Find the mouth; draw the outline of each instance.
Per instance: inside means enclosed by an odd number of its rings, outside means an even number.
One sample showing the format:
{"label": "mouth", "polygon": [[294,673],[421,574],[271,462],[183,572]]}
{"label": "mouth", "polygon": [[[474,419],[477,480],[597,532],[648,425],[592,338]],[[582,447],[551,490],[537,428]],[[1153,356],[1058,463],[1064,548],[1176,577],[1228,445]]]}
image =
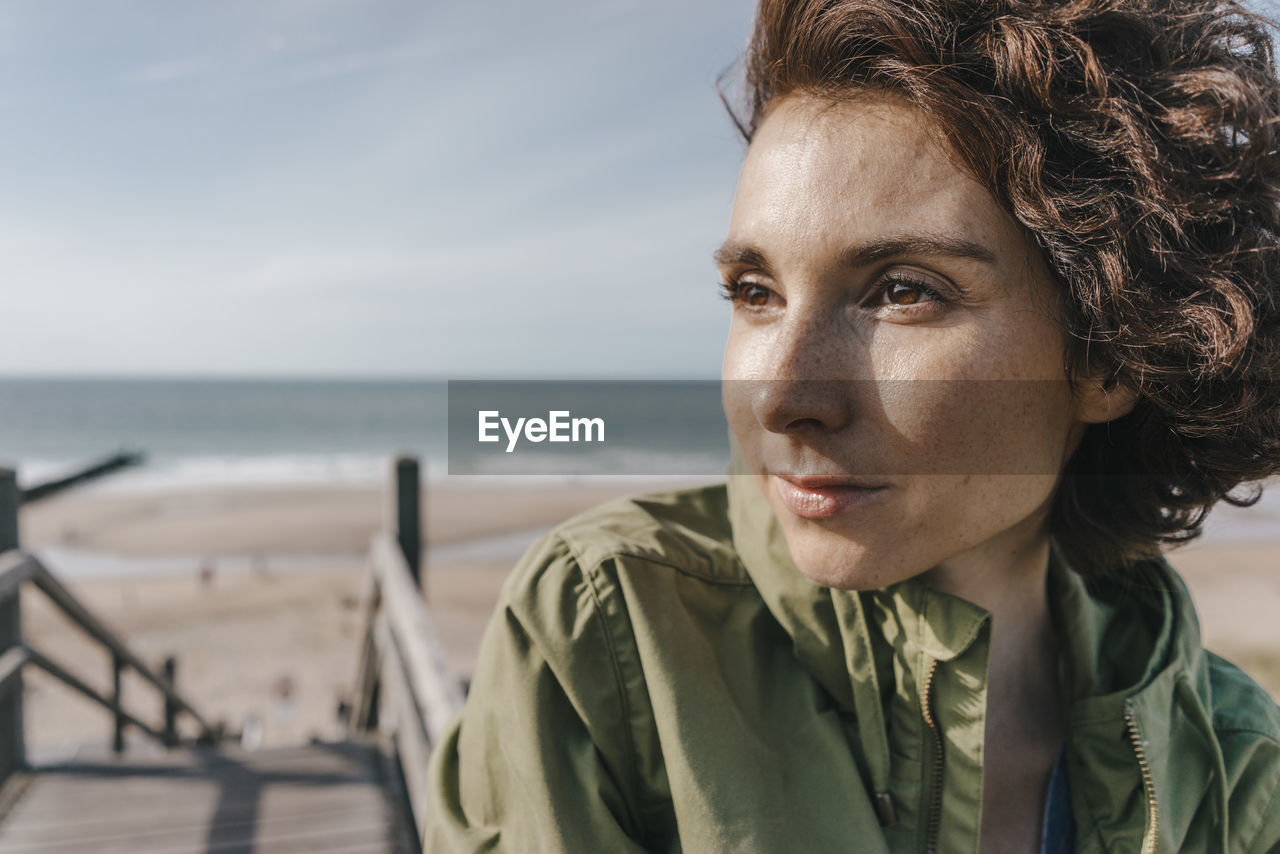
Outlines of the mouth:
{"label": "mouth", "polygon": [[771,479],[777,494],[784,507],[796,516],[808,519],[827,519],[847,512],[876,499],[887,491],[887,486],[841,476],[815,476],[773,475]]}

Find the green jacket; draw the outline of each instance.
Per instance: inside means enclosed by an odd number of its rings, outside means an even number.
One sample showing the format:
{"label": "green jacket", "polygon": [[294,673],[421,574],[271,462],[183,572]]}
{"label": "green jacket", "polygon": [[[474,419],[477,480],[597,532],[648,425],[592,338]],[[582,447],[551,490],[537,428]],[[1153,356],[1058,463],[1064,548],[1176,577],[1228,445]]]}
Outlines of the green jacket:
{"label": "green jacket", "polygon": [[[935,833],[940,853],[977,851],[990,618],[988,612],[915,579],[864,593],[819,587],[795,570],[770,507],[746,476],[724,485],[613,502],[569,521],[537,542],[512,574],[483,642],[467,706],[431,756],[426,851],[441,852],[924,852]],[[1055,548],[1050,567],[1050,604],[1065,650],[1067,759],[1077,852],[1280,852],[1280,712],[1267,695],[1237,668],[1203,649],[1189,594],[1166,562],[1153,563],[1139,580],[1089,583],[1067,568]]]}

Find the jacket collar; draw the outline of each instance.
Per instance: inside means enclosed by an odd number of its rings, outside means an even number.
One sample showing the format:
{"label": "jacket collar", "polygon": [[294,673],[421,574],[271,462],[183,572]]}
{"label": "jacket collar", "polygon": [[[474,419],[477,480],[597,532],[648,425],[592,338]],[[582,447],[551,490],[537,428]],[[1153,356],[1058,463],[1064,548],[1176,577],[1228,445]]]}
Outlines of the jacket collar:
{"label": "jacket collar", "polygon": [[[1089,850],[1088,833],[1109,850],[1138,850],[1154,834],[1160,850],[1176,850],[1221,759],[1210,722],[1199,630],[1188,592],[1165,560],[1153,561],[1120,578],[1087,581],[1068,566],[1056,544],[1051,549],[1049,573],[1050,608],[1064,648],[1068,770],[1081,850]],[[780,524],[751,476],[735,466],[728,479],[728,507],[735,549],[770,612],[791,638],[794,654],[844,711],[857,715],[860,761],[876,795],[888,790],[890,756],[881,682],[891,677],[894,657],[903,668],[914,664],[901,650],[915,649],[940,662],[952,661],[978,642],[987,644],[988,611],[913,578],[876,591],[853,592],[824,587],[803,576],[791,559]],[[1152,796],[1158,805],[1158,830],[1147,821]]]}
{"label": "jacket collar", "polygon": [[1087,581],[1068,567],[1055,543],[1050,566],[1050,606],[1065,649],[1069,773],[1077,827],[1092,827],[1110,850],[1177,851],[1206,799],[1222,836],[1221,850],[1228,850],[1226,817],[1229,795],[1222,751],[1212,724],[1212,704],[1198,622],[1188,589],[1164,559],[1145,562],[1118,576]]}

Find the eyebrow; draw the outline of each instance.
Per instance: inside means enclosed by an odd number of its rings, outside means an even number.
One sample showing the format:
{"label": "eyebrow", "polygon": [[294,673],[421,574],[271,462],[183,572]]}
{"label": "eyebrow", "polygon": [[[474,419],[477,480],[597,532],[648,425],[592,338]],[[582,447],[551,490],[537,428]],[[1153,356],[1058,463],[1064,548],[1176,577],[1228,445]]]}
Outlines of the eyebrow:
{"label": "eyebrow", "polygon": [[[893,257],[908,255],[935,257],[942,256],[966,258],[993,265],[998,262],[994,252],[976,242],[956,237],[927,235],[907,235],[884,238],[850,247],[841,253],[843,265],[853,267],[862,266]],[[767,267],[764,252],[749,245],[728,241],[712,254],[714,259],[719,265],[743,264]]]}

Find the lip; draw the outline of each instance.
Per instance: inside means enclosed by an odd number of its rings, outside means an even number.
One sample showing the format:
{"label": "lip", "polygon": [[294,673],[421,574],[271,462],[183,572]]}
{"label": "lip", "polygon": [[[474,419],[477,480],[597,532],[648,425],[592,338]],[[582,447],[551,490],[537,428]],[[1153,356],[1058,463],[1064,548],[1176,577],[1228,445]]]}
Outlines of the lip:
{"label": "lip", "polygon": [[811,476],[773,475],[775,489],[783,505],[796,516],[808,519],[827,519],[847,512],[874,500],[888,490],[885,486],[858,482],[847,477],[833,476]]}

